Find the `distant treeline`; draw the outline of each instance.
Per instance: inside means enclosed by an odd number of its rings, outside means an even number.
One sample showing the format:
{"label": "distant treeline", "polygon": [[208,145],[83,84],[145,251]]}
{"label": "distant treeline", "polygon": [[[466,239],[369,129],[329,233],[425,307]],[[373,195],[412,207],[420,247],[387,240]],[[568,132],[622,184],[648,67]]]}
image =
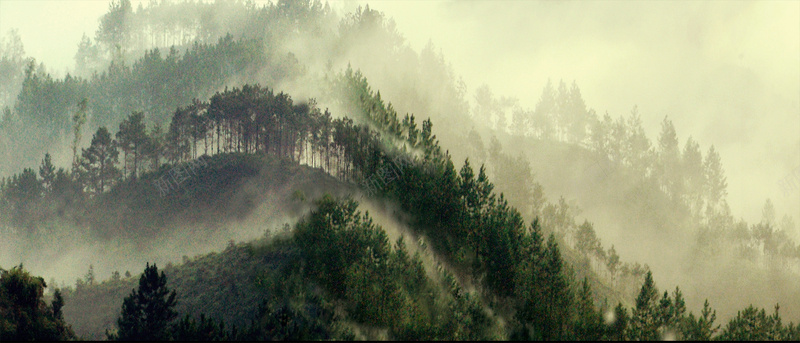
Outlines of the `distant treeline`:
{"label": "distant treeline", "polygon": [[[465,292],[452,275],[450,295],[425,296],[426,282],[416,260],[406,257],[399,241],[393,251],[382,233],[353,201],[325,198],[316,202],[317,209],[298,225],[289,250],[297,254],[303,271],[283,270],[293,283],[312,279],[322,297],[345,303],[350,319],[369,328],[388,329],[388,339],[514,338],[519,339],[655,339],[659,338],[798,339],[798,326],[781,324],[777,309],[771,316],[750,306],[718,332],[709,304],[696,316],[687,313],[680,290],[660,295],[646,266],[622,264],[614,249],[604,250],[588,221],[578,227],[564,199],[545,205],[540,187],[529,181],[514,195],[497,194],[484,165],[474,168],[468,159],[457,170],[449,152],[439,146],[430,118],[419,123],[414,115],[401,116],[368,86],[365,76],[349,68],[329,81],[332,98],[339,99],[343,117],[335,119],[311,101],[298,103],[287,94],[254,84],[251,78],[275,82],[304,73],[295,57],[270,45],[308,28],[313,36],[314,23],[330,16],[329,9],[316,2],[282,2],[259,9],[238,2],[230,6],[249,10],[242,23],[279,23],[266,38],[222,36],[223,29],[212,29],[216,19],[200,23],[144,16],[147,10],[169,11],[187,6],[164,2],[132,11],[129,1],[113,2],[94,43],[84,39],[79,52],[87,54],[78,63],[109,63],[105,70],[86,78],[69,76],[57,81],[33,63],[26,64],[21,91],[13,108],[5,108],[2,125],[9,157],[39,158],[41,148],[71,140],[72,166],[58,169],[46,154],[37,171],[29,167],[1,182],[3,223],[35,233],[37,222],[54,218],[77,218],[76,214],[106,199],[104,195],[126,192],[142,203],[157,196],[152,185],[157,178],[204,155],[261,154],[317,168],[345,182],[360,185],[370,198],[389,199],[409,215],[412,232],[423,236],[452,272],[475,286],[476,292]],[[673,203],[690,208],[690,214],[703,219],[707,233],[762,243],[765,251],[794,258],[799,249],[772,230],[774,218],[749,229],[743,222],[734,223],[725,202],[726,182],[717,153],[711,147],[704,159],[691,137],[681,151],[672,122],[665,118],[657,149],[651,148],[637,113],[615,121],[586,110],[576,85],[568,90],[562,82],[557,92],[548,84],[536,111],[514,113],[516,133],[583,145],[618,164],[628,166],[656,184]],[[23,274],[21,266],[1,275],[13,285],[0,289],[0,313],[33,313],[0,321],[1,337],[19,338],[19,319],[47,318],[43,325],[59,327],[54,304],[49,307],[40,299],[44,285]],[[614,278],[618,271],[644,282],[630,312],[621,302],[613,309],[597,295],[598,276],[591,269],[570,265],[572,249],[562,231],[574,228],[575,250],[602,260]],[[308,310],[289,302],[283,307],[267,307],[259,321],[274,328],[275,322],[310,328]],[[125,50],[151,43],[194,41],[183,55],[174,47],[164,58],[156,48],[128,67]],[[487,89],[478,91],[479,113],[503,129],[503,102],[494,101]],[[354,39],[354,29],[373,23],[377,14],[367,9],[342,19],[342,40]],[[495,177],[531,176],[529,165],[498,153],[492,156],[494,167],[510,161],[516,170]],[[508,203],[512,197],[520,203],[534,202],[531,221]],[[89,146],[78,149],[88,120],[93,133]],[[228,5],[218,3],[197,5],[208,16]],[[20,279],[26,280],[28,301],[17,303]],[[184,329],[205,325],[221,332],[216,323],[186,321]],[[221,89],[229,77],[239,77],[244,86]],[[324,301],[315,298],[302,301],[319,302],[320,312],[331,323]],[[252,337],[336,338],[327,332],[318,336],[257,336]],[[507,324],[499,331],[488,311]],[[235,171],[223,168],[220,177]]]}
{"label": "distant treeline", "polygon": [[[135,181],[140,173],[159,168],[159,164],[187,162],[201,150],[210,154],[233,152],[268,154],[318,167],[342,180],[370,187],[364,182],[388,167],[395,171],[393,178],[374,189],[374,196],[390,198],[414,219],[410,224],[417,234],[424,234],[434,249],[459,275],[464,275],[480,285],[478,293],[498,315],[513,324],[497,335],[517,339],[655,339],[673,335],[680,338],[707,339],[716,332],[713,312],[707,307],[700,316],[687,315],[680,290],[660,297],[649,271],[631,313],[620,303],[613,311],[605,304],[598,307],[587,276],[580,283],[564,260],[555,235],[545,233],[538,219],[526,226],[520,214],[501,195],[497,196],[482,166],[476,175],[468,161],[457,172],[448,153],[442,153],[428,119],[418,129],[413,116],[400,120],[391,106],[385,105],[360,74],[349,69],[334,82],[335,90],[351,95],[342,102],[361,124],[349,119],[332,119],[311,104],[294,104],[289,96],[251,85],[215,94],[207,104],[199,101],[176,110],[162,144],[142,122],[141,114],[133,113],[120,124],[115,140],[104,126],[97,130],[90,146],[74,157],[73,172],[55,171],[46,156],[40,169],[41,181],[30,168],[4,184],[4,193],[25,196],[5,199],[42,202],[58,175],[70,182],[85,201],[99,196],[118,185]],[[298,224],[293,238],[306,265],[303,276],[323,286],[325,296],[348,301],[348,315],[357,322],[390,329],[391,337],[438,339],[460,337],[482,338],[491,326],[465,326],[462,331],[442,331],[429,326],[442,324],[423,312],[408,318],[393,316],[395,310],[418,302],[397,294],[406,287],[391,270],[411,271],[408,267],[384,267],[388,244],[368,217],[355,213],[357,203],[323,199],[308,219]],[[760,337],[797,338],[798,327],[781,325],[777,312],[773,317],[749,308],[725,327],[719,337],[730,338]],[[118,326],[126,330],[126,315],[133,303],[126,299]],[[20,219],[32,206],[11,205]],[[485,316],[478,307],[465,309],[472,316]],[[122,172],[118,166],[118,148],[124,149]],[[186,320],[179,325],[195,330],[197,324]],[[606,324],[602,318],[611,311],[616,319]],[[353,292],[353,287],[366,287],[360,292]],[[206,324],[215,331],[220,326]],[[368,255],[352,254],[364,250]],[[10,309],[21,305],[11,302]]]}

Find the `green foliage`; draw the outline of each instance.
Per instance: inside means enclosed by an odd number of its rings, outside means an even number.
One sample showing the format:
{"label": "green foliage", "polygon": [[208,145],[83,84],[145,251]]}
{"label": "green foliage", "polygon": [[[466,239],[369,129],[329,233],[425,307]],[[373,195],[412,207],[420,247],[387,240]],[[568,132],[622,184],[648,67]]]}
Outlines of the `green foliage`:
{"label": "green foliage", "polygon": [[791,324],[784,326],[779,315],[779,306],[775,305],[775,312],[771,315],[767,315],[764,309],[757,309],[751,305],[742,311],[739,311],[735,317],[722,329],[719,339],[724,340],[789,340],[796,339],[798,335],[797,327]]}
{"label": "green foliage", "polygon": [[256,319],[246,330],[235,336],[237,340],[258,341],[276,340],[283,341],[296,341],[325,340],[337,338],[344,339],[352,339],[344,329],[340,334],[333,322],[332,310],[321,304],[319,298],[312,298],[309,302],[305,302],[302,307],[287,303],[267,303],[263,305]]}
{"label": "green foliage", "polygon": [[171,338],[176,341],[227,341],[236,338],[236,332],[230,333],[225,329],[224,322],[220,321],[218,324],[214,319],[206,318],[205,314],[201,314],[198,322],[188,315],[176,322],[172,329]]}
{"label": "green foliage", "polygon": [[711,340],[721,326],[713,324],[716,319],[716,311],[711,309],[708,300],[705,300],[703,308],[700,315],[696,317],[691,313],[688,315],[685,328],[683,332],[683,338],[687,340],[706,341]]}
{"label": "green foliage", "polygon": [[593,341],[597,341],[603,338],[606,328],[602,320],[602,314],[596,308],[594,304],[594,300],[588,278],[584,278],[576,300],[576,322],[573,327],[575,338],[580,340]]}
{"label": "green foliage", "polygon": [[[476,177],[468,162],[457,172],[448,153],[442,155],[427,119],[418,130],[412,116],[400,123],[390,106],[384,106],[378,93],[373,94],[362,75],[349,69],[341,78],[345,87],[359,87],[361,96],[353,100],[381,130],[377,132],[346,119],[333,120],[312,105],[295,104],[288,95],[257,86],[246,86],[217,93],[207,103],[198,101],[175,111],[164,145],[164,156],[173,161],[172,168],[194,166],[189,159],[203,152],[216,153],[209,166],[196,169],[200,172],[185,182],[187,192],[157,199],[142,186],[168,171],[170,166],[160,166],[156,151],[150,169],[104,194],[104,183],[92,187],[93,193],[104,199],[132,198],[151,207],[170,203],[176,198],[213,199],[219,185],[226,185],[242,176],[257,174],[252,153],[263,153],[288,161],[309,160],[343,181],[365,181],[390,167],[397,173],[374,194],[392,199],[413,218],[411,228],[430,238],[435,251],[454,266],[454,270],[473,276],[486,289],[485,298],[476,298],[455,288],[443,293],[428,279],[418,257],[410,258],[401,243],[393,250],[385,233],[357,210],[357,202],[326,197],[315,202],[316,210],[298,224],[291,244],[298,250],[301,268],[297,275],[315,281],[324,291],[316,296],[340,302],[347,319],[367,328],[362,331],[371,336],[369,328],[386,328],[392,337],[433,339],[497,337],[494,319],[483,311],[483,301],[489,300],[514,321],[513,337],[551,339],[595,339],[599,337],[660,338],[668,331],[689,332],[690,320],[684,320],[684,306],[679,290],[660,299],[648,272],[629,325],[624,311],[617,311],[618,319],[609,331],[600,324],[587,279],[578,290],[573,288],[556,236],[552,234],[545,243],[537,218],[526,231],[522,217],[501,194],[497,197],[483,165]],[[349,334],[330,325],[333,316],[314,316],[295,304],[292,296],[265,306],[249,329],[253,337],[323,338]],[[542,212],[549,230],[563,233],[575,225],[569,207],[563,199],[556,205],[549,205]],[[5,189],[23,189],[13,201],[37,201],[46,190],[30,191],[19,184],[42,185],[32,170],[11,181]],[[578,227],[579,248],[585,253],[606,256],[589,222]],[[141,115],[135,113],[120,125],[120,140],[146,137]],[[90,156],[103,155],[100,146],[113,146],[107,130],[100,129],[84,155],[84,170],[90,170]],[[201,319],[199,325],[186,318],[180,324],[186,337],[223,334]],[[235,152],[246,168],[230,168],[222,164],[224,152]],[[137,145],[148,145],[141,142],[123,144],[134,159],[131,175],[139,173]],[[120,330],[139,325],[132,315],[121,319]],[[131,299],[123,301],[123,312],[133,313],[138,305]],[[420,151],[419,158],[405,151],[410,148]],[[303,297],[300,305],[318,301]],[[386,146],[385,136],[398,145]],[[58,172],[52,181],[55,192]]]}
{"label": "green foliage", "polygon": [[[517,303],[516,319],[519,326],[516,334],[517,338],[550,340],[567,338],[571,326],[570,319],[573,311],[572,295],[566,278],[563,272],[562,262],[554,236],[550,234],[546,245],[543,243],[538,221],[531,224],[531,232],[530,239],[525,241],[527,247],[525,251],[529,257],[520,263],[515,284]],[[578,325],[592,325],[589,323],[582,323]],[[588,318],[589,314],[585,311],[584,315]],[[587,283],[585,291],[589,291]],[[583,303],[584,308],[588,304]]]}
{"label": "green foliage", "polygon": [[171,325],[177,314],[174,308],[177,303],[175,291],[170,291],[166,284],[167,280],[163,270],[159,276],[156,264],[151,267],[148,263],[144,272],[139,281],[139,290],[132,290],[130,295],[124,299],[120,316],[117,321],[118,330],[115,334],[109,335],[109,338],[125,341],[132,340],[164,340],[170,338]]}
{"label": "green foliage", "polygon": [[655,340],[660,339],[658,330],[662,320],[659,316],[659,302],[658,291],[655,285],[652,277],[652,273],[648,271],[640,291],[636,299],[636,306],[633,310],[629,334],[629,337],[634,340]]}
{"label": "green foliage", "polygon": [[[260,80],[273,84],[303,73],[298,61],[275,42],[300,34],[322,37],[329,7],[310,1],[284,1],[263,8],[237,3],[152,3],[133,11],[128,0],[111,3],[93,42],[86,37],[76,58],[86,73],[88,64],[110,58],[110,65],[87,80],[65,78],[63,82],[29,69],[15,111],[27,123],[37,123],[44,132],[57,133],[69,129],[63,115],[81,98],[73,127],[77,143],[87,108],[93,115],[93,125],[112,125],[126,113],[116,137],[125,155],[122,169],[132,178],[104,195],[107,184],[116,183],[113,157],[106,173],[100,146],[114,146],[104,136],[83,152],[82,179],[96,199],[90,204],[113,219],[89,220],[94,226],[137,233],[154,233],[124,220],[139,215],[148,223],[164,224],[163,214],[187,208],[185,200],[223,206],[216,194],[259,170],[244,162],[245,168],[228,168],[218,159],[182,184],[184,192],[157,198],[148,186],[168,173],[194,166],[198,155],[231,153],[264,154],[293,162],[303,161],[347,182],[368,184],[379,174],[382,184],[375,196],[395,201],[411,218],[410,228],[430,241],[435,253],[483,292],[479,298],[463,291],[450,273],[441,286],[429,280],[418,254],[410,259],[401,240],[393,250],[384,231],[358,212],[355,201],[324,198],[315,203],[317,209],[300,223],[285,253],[301,267],[288,273],[290,280],[310,280],[319,290],[294,286],[314,296],[288,295],[263,306],[248,333],[252,339],[313,339],[336,338],[328,297],[358,325],[385,328],[394,339],[493,338],[493,319],[483,311],[484,300],[501,316],[514,317],[522,338],[597,338],[602,332],[587,278],[578,290],[571,285],[563,237],[551,235],[545,244],[537,217],[526,232],[522,215],[542,216],[544,227],[560,236],[577,226],[578,250],[605,260],[606,255],[589,221],[578,227],[564,199],[545,208],[543,192],[532,182],[530,165],[522,158],[501,154],[500,145],[493,140],[489,153],[498,197],[483,165],[477,178],[467,162],[458,174],[448,152],[443,154],[433,130],[432,121],[407,115],[401,122],[395,110],[371,89],[362,73],[349,68],[331,82],[352,119],[331,119],[330,113],[320,111],[313,102],[295,103],[289,95],[251,84],[215,93],[207,102],[197,100],[224,86],[227,79]],[[690,139],[681,155],[673,125],[665,117],[658,158],[654,160],[635,108],[628,120],[599,120],[586,107],[576,83],[569,87],[562,81],[556,91],[549,82],[534,113],[514,110],[514,123],[537,126],[534,130],[519,126],[522,135],[533,130],[538,137],[585,145],[587,126],[593,125],[591,141],[602,155],[646,173],[651,169],[673,198],[688,197],[699,209],[698,189],[705,189],[710,203],[723,202],[725,183],[709,152],[703,178],[698,173],[699,148]],[[659,299],[649,271],[633,314],[631,332],[634,338],[651,338],[684,325],[684,304],[679,290]],[[399,50],[403,39],[383,14],[365,7],[346,17],[338,28],[341,45],[356,44],[374,51]],[[30,170],[4,184],[4,201],[19,211],[28,211],[50,192],[80,198],[68,173],[57,173],[43,161],[40,182]],[[483,86],[478,93],[479,112],[505,130],[505,112],[514,101],[496,98]],[[177,324],[184,339],[203,337],[220,340],[225,330],[201,316],[199,324],[187,316]],[[148,50],[129,66],[125,61],[149,39],[165,46],[170,38],[187,49],[182,55],[177,48]],[[621,339],[628,328],[627,311],[619,305],[612,333]],[[425,62],[438,58],[427,48],[419,58],[425,75],[442,71]],[[705,337],[714,318],[704,312],[698,335]],[[619,258],[612,247],[606,264],[616,274]],[[518,213],[511,205],[523,204],[535,196],[537,204]],[[442,92],[436,103],[464,98],[458,94]],[[148,135],[141,110],[156,123]],[[219,297],[244,291],[227,284]],[[235,273],[217,267],[211,278]],[[166,133],[159,131],[168,114],[173,113]],[[231,253],[239,266],[251,260]],[[134,300],[126,300],[122,308],[136,308]],[[225,315],[241,318],[245,315],[229,310]],[[336,53],[348,57],[341,47],[333,44]],[[202,12],[199,20],[180,21]],[[388,167],[397,174],[387,180]],[[693,172],[678,176],[681,167]],[[34,181],[43,183],[43,189],[34,188]],[[142,213],[126,213],[130,207]],[[251,270],[235,274],[254,275]]]}
{"label": "green foliage", "polygon": [[57,340],[69,340],[75,338],[72,328],[64,322],[61,310],[65,302],[57,289],[54,294],[54,299],[51,305],[44,304],[43,291],[46,285],[42,278],[32,276],[20,265],[7,270],[0,269],[0,340],[4,341]]}
{"label": "green foliage", "polygon": [[614,308],[614,310],[610,327],[608,328],[608,332],[606,338],[610,340],[620,341],[628,339],[629,328],[631,319],[626,308],[620,303]]}
{"label": "green foliage", "polygon": [[383,231],[374,230],[372,220],[356,211],[357,203],[351,199],[339,203],[330,196],[326,196],[314,204],[318,207],[308,219],[299,223],[295,233],[295,238],[303,254],[307,257],[309,274],[318,280],[337,297],[344,297],[346,292],[347,269],[363,259],[372,260],[376,263],[382,263],[388,258],[389,250],[387,237]]}
{"label": "green foliage", "polygon": [[578,227],[576,247],[578,250],[588,256],[594,255],[599,257],[605,253],[598,238],[597,237],[592,224],[587,220]]}
{"label": "green foliage", "polygon": [[83,149],[82,156],[80,163],[80,179],[90,193],[95,195],[103,193],[107,187],[110,187],[117,182],[120,174],[116,164],[118,160],[118,151],[116,147],[116,142],[112,140],[111,135],[105,127],[100,127],[94,135],[91,144],[88,149]]}
{"label": "green foliage", "polygon": [[388,327],[392,336],[398,339],[463,339],[489,337],[492,333],[492,320],[483,311],[479,303],[468,294],[463,292],[451,275],[445,275],[444,285],[449,291],[442,293],[428,279],[419,255],[409,258],[403,239],[398,240],[395,249],[391,248],[382,229],[373,225],[368,215],[362,215],[356,209],[357,205],[352,199],[336,200],[328,195],[316,202],[317,208],[305,219],[298,224],[293,238],[306,260],[303,267],[309,277],[318,281],[334,297],[344,302],[349,318],[363,325],[374,327]]}
{"label": "green foliage", "polygon": [[31,168],[25,168],[22,173],[18,175],[14,175],[10,178],[4,180],[3,191],[3,197],[7,206],[4,210],[13,224],[30,228],[36,219],[37,209],[40,205],[40,200],[44,191],[42,185],[37,178],[36,173]]}
{"label": "green foliage", "polygon": [[44,158],[39,169],[39,175],[42,179],[42,185],[45,191],[52,191],[53,183],[55,181],[56,173],[55,175],[56,169],[52,162],[51,157],[49,153],[46,153]]}
{"label": "green foliage", "polygon": [[125,154],[123,166],[124,173],[127,175],[128,169],[128,161],[129,155],[133,155],[133,164],[131,168],[132,177],[135,178],[139,169],[139,165],[142,154],[150,139],[147,135],[146,128],[144,121],[144,114],[141,112],[134,112],[119,124],[119,130],[116,135],[117,146],[119,146]]}
{"label": "green foliage", "polygon": [[72,117],[72,125],[71,129],[73,134],[72,149],[73,156],[72,161],[72,172],[77,174],[80,162],[78,152],[78,144],[80,143],[82,135],[82,128],[86,121],[87,100],[84,96],[77,104],[77,109]]}

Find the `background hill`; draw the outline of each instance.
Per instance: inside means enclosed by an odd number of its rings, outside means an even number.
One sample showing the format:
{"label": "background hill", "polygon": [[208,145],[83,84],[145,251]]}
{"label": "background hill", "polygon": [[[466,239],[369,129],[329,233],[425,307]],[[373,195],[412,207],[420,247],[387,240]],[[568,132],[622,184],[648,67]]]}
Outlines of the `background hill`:
{"label": "background hill", "polygon": [[[319,1],[282,1],[261,6],[238,2],[133,4],[116,0],[102,17],[96,33],[81,40],[73,74],[60,76],[25,55],[18,37],[11,33],[2,51],[3,84],[0,146],[8,162],[2,187],[0,264],[24,266],[65,288],[79,277],[64,309],[79,333],[96,337],[108,326],[132,278],[114,277],[105,284],[96,281],[119,270],[137,272],[145,262],[185,264],[166,268],[181,291],[209,304],[184,303],[181,312],[203,312],[241,328],[249,319],[269,323],[272,312],[294,313],[327,337],[410,338],[536,338],[641,337],[671,329],[691,338],[698,322],[684,312],[698,313],[708,298],[723,321],[742,317],[766,325],[768,316],[738,311],[750,304],[769,309],[777,302],[790,320],[800,315],[800,253],[794,221],[767,199],[760,222],[745,222],[727,205],[728,182],[718,150],[689,138],[685,142],[668,116],[663,119],[658,137],[648,138],[636,107],[627,117],[600,116],[586,104],[577,83],[547,83],[533,109],[481,85],[472,94],[432,42],[415,52],[389,17],[367,6],[341,14]],[[324,315],[273,302],[259,310],[251,300],[271,297],[275,287],[261,293],[220,281],[208,289],[194,281],[204,271],[256,281],[273,254],[295,256],[305,270],[279,264],[278,271],[315,285],[291,305],[314,303]],[[394,243],[406,234],[409,253],[420,251],[426,277],[390,274],[408,262]],[[671,303],[680,314],[653,319],[658,296],[640,300],[650,277],[670,291],[660,304]],[[370,211],[372,216],[337,226],[319,219],[319,214],[354,213],[356,208]],[[399,316],[365,305],[377,299],[410,309]],[[293,235],[240,246],[286,224]],[[626,328],[619,319],[601,325],[600,316],[619,318],[628,307],[634,324]],[[81,313],[93,298],[109,299],[96,314]],[[326,240],[338,237],[360,254],[336,250]],[[365,291],[372,299],[351,293],[376,287],[397,291],[393,296]],[[242,305],[231,311],[220,308],[214,296]],[[357,194],[360,205],[324,195]],[[270,246],[260,255],[235,253],[257,246]],[[333,281],[319,272],[328,267],[342,278]],[[414,295],[422,286],[435,289],[430,297]],[[332,268],[320,255],[340,257]],[[365,277],[377,275],[385,282],[371,285]],[[192,260],[191,256],[225,249],[217,254]],[[560,314],[547,309],[553,306],[570,309]],[[242,271],[224,270],[232,262]],[[728,334],[742,323],[732,320]]]}

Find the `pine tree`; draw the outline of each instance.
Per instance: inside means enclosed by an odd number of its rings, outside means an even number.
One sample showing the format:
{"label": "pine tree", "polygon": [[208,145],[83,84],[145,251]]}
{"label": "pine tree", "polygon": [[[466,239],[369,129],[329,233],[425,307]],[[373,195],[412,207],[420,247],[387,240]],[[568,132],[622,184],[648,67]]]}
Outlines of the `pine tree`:
{"label": "pine tree", "polygon": [[586,219],[585,222],[579,226],[576,235],[576,248],[581,252],[588,257],[592,254],[599,255],[597,252],[602,249],[601,244],[599,240],[596,236],[592,223],[588,222]]}
{"label": "pine tree", "polygon": [[712,336],[719,330],[720,326],[718,325],[714,326],[714,322],[716,319],[716,311],[712,310],[707,299],[706,298],[701,315],[696,318],[691,312],[687,318],[685,327],[683,331],[683,339],[690,340],[695,340],[706,341],[711,340]]}
{"label": "pine tree", "polygon": [[531,131],[532,127],[533,116],[533,112],[528,110],[524,110],[518,107],[513,109],[512,116],[512,125],[511,129],[513,134],[521,136],[528,136]]}
{"label": "pine tree", "polygon": [[662,122],[662,127],[658,142],[659,144],[657,174],[659,180],[664,188],[671,197],[675,198],[681,195],[683,191],[683,179],[680,172],[681,168],[681,155],[676,131],[671,120],[670,121],[666,116]]}
{"label": "pine tree", "polygon": [[738,312],[736,317],[727,324],[718,338],[722,340],[748,340],[752,341],[761,340],[777,340],[781,339],[782,326],[778,314],[778,308],[773,316],[768,316],[764,309],[758,309],[751,305],[742,311]]}
{"label": "pine tree", "polygon": [[[671,320],[665,323],[666,328],[677,335],[682,335],[683,330],[686,324],[687,319],[686,314],[686,308],[685,301],[681,292],[680,288],[676,286],[676,288],[673,294],[673,299],[671,311]],[[681,337],[675,337],[680,339]]]}
{"label": "pine tree", "polygon": [[567,108],[563,110],[567,120],[565,129],[567,134],[568,141],[572,143],[579,144],[583,142],[586,136],[586,130],[589,118],[585,103],[582,97],[580,90],[574,80],[568,94]]}
{"label": "pine tree", "polygon": [[545,253],[544,262],[545,292],[544,296],[545,306],[545,322],[547,330],[544,333],[544,339],[563,339],[567,333],[569,319],[571,315],[572,299],[569,283],[564,274],[563,267],[563,263],[555,236],[551,234],[548,238]]}
{"label": "pine tree", "polygon": [[59,289],[55,289],[54,296],[52,304],[53,314],[53,315],[56,320],[63,320],[63,314],[62,310],[64,305],[64,300],[62,295]]}
{"label": "pine tree", "polygon": [[774,205],[770,199],[767,199],[762,210],[762,216],[761,223],[768,226],[775,227],[776,223],[776,217]]}
{"label": "pine tree", "polygon": [[720,158],[713,145],[709,149],[703,164],[705,181],[704,194],[708,204],[707,211],[707,217],[722,210],[724,206],[724,201],[727,195],[727,184],[722,167]]}
{"label": "pine tree", "polygon": [[106,50],[109,55],[113,54],[114,49],[122,49],[127,48],[130,38],[130,32],[132,9],[130,0],[120,0],[110,2],[108,12],[100,18],[100,26],[96,32],[95,41]]}
{"label": "pine tree", "polygon": [[517,301],[515,317],[518,326],[513,335],[514,339],[543,339],[547,326],[544,315],[546,311],[545,292],[546,279],[544,275],[545,251],[544,240],[538,218],[531,223],[529,234],[523,237],[523,258],[517,267],[514,289]]}
{"label": "pine tree", "polygon": [[149,158],[150,170],[158,170],[162,157],[166,156],[165,145],[166,137],[159,124],[156,124],[151,127],[150,133],[142,152],[143,156]]}
{"label": "pine tree", "polygon": [[187,315],[178,321],[174,326],[172,338],[176,341],[223,341],[236,340],[235,333],[226,331],[224,321],[218,322],[211,318],[207,318],[205,314],[201,313],[199,322]]}
{"label": "pine tree", "polygon": [[50,154],[46,153],[44,158],[39,169],[39,175],[42,179],[42,185],[46,193],[52,191],[53,184],[56,174],[55,175],[56,168],[52,163]]}
{"label": "pine tree", "polygon": [[87,101],[86,97],[79,102],[77,106],[78,108],[72,118],[73,126],[72,125],[73,132],[73,136],[72,149],[73,153],[72,170],[73,174],[76,175],[78,174],[80,160],[78,154],[77,150],[80,143],[81,139],[82,128],[86,121]]}
{"label": "pine tree", "polygon": [[618,254],[615,249],[614,245],[612,245],[607,254],[608,258],[607,259],[607,266],[610,273],[611,273],[612,281],[615,280],[618,269],[620,265],[620,258]]}
{"label": "pine tree", "polygon": [[93,265],[90,265],[89,269],[87,273],[84,278],[87,285],[92,285],[94,284],[96,279],[95,276]]}
{"label": "pine tree", "polygon": [[144,150],[148,142],[148,138],[144,121],[144,112],[134,112],[119,124],[119,130],[116,135],[116,138],[119,146],[125,154],[123,166],[124,174],[127,175],[128,165],[128,157],[133,154],[133,164],[131,170],[133,179],[137,177],[137,173]]}
{"label": "pine tree", "polygon": [[682,171],[684,183],[683,187],[685,191],[684,200],[691,210],[693,215],[702,215],[703,195],[703,187],[705,183],[702,154],[698,143],[690,136],[686,142],[682,156]]}
{"label": "pine tree", "polygon": [[133,289],[131,294],[124,299],[120,316],[117,321],[119,331],[115,334],[108,337],[120,340],[165,340],[170,338],[169,329],[172,321],[177,317],[177,313],[174,309],[177,303],[175,291],[171,291],[166,287],[167,279],[163,271],[159,274],[156,264],[150,266],[148,262],[144,272],[140,278],[138,291]]}
{"label": "pine tree", "polygon": [[610,326],[608,329],[607,339],[618,341],[626,340],[629,335],[629,328],[630,318],[627,310],[620,302],[614,309],[613,317]]}
{"label": "pine tree", "polygon": [[[495,101],[491,90],[485,83],[476,89],[474,98],[475,102],[475,107],[472,112],[481,120],[485,120],[489,123],[492,123],[496,114],[494,105]],[[495,123],[495,128],[497,127]]]}
{"label": "pine tree", "polygon": [[111,136],[105,127],[100,127],[94,135],[89,149],[83,149],[82,158],[80,165],[83,182],[88,188],[96,194],[104,192],[106,188],[111,186],[118,178],[120,173],[115,165],[118,160],[118,152],[116,148],[116,143],[111,138]]}
{"label": "pine tree", "polygon": [[627,151],[626,161],[637,171],[643,175],[649,175],[652,164],[652,155],[651,144],[645,133],[640,116],[638,112],[638,108],[634,106],[627,120],[627,129],[628,133],[626,137],[627,141],[626,145]]}
{"label": "pine tree", "polygon": [[575,327],[576,335],[578,340],[595,341],[602,339],[603,331],[602,319],[595,307],[592,292],[587,277],[584,277],[577,300],[577,321]]}
{"label": "pine tree", "polygon": [[630,337],[635,340],[656,340],[660,338],[658,330],[660,322],[658,305],[659,303],[658,291],[652,278],[652,273],[648,270],[646,274],[644,283],[636,300],[636,306],[633,312],[631,320]]}

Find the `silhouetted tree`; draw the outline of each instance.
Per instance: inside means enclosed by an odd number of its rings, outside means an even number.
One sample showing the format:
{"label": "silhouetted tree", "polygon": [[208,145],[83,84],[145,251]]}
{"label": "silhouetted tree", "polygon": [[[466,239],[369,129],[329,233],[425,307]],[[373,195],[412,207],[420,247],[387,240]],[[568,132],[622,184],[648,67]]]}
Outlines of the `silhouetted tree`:
{"label": "silhouetted tree", "polygon": [[716,311],[711,309],[708,300],[705,300],[703,308],[700,315],[695,318],[694,314],[690,313],[687,319],[686,325],[683,331],[683,338],[687,340],[695,340],[706,341],[711,340],[713,335],[719,330],[720,326],[713,323],[716,319]]}
{"label": "silhouetted tree", "polygon": [[85,98],[78,103],[77,109],[75,113],[72,118],[73,141],[72,144],[73,157],[72,164],[72,174],[78,174],[80,162],[80,159],[78,153],[78,145],[80,142],[82,134],[82,128],[85,123],[86,119],[87,103],[87,99]]}
{"label": "silhouetted tree", "polygon": [[63,306],[63,299],[59,291],[55,293],[53,302],[50,306],[46,305],[43,299],[43,292],[46,285],[42,278],[32,276],[19,265],[7,270],[0,269],[0,341],[23,341],[40,340],[49,341],[74,339],[75,337],[71,327],[64,322],[61,310]]}
{"label": "silhouetted tree", "polygon": [[654,283],[651,272],[647,271],[644,282],[636,301],[636,306],[633,310],[630,326],[630,331],[629,338],[636,340],[655,340],[659,339],[659,332],[660,322],[658,304],[659,300],[658,291]]}
{"label": "silhouetted tree", "polygon": [[150,266],[149,262],[140,278],[138,290],[132,290],[130,295],[124,299],[121,314],[117,321],[118,329],[117,333],[108,337],[123,341],[134,340],[148,340],[153,341],[170,339],[170,326],[173,320],[177,317],[177,313],[174,309],[177,303],[175,291],[170,291],[166,285],[167,279],[163,272],[159,275],[157,265]]}
{"label": "silhouetted tree", "polygon": [[593,341],[598,341],[603,337],[604,331],[604,327],[601,314],[596,310],[590,285],[586,276],[582,283],[576,300],[577,314],[576,322],[573,328],[575,337],[580,340]]}
{"label": "silhouetted tree", "polygon": [[118,152],[116,146],[116,142],[111,139],[111,136],[105,127],[100,127],[94,135],[90,147],[83,150],[80,166],[81,177],[85,186],[95,194],[99,194],[105,191],[106,187],[113,185],[115,181],[119,178],[120,173],[116,166],[118,159]]}
{"label": "silhouetted tree", "polygon": [[134,112],[119,124],[119,130],[116,135],[116,140],[118,145],[125,154],[124,158],[123,167],[124,174],[127,175],[128,171],[128,157],[133,154],[133,164],[131,169],[132,177],[136,178],[142,156],[148,143],[148,138],[144,121],[144,116],[143,112]]}
{"label": "silhouetted tree", "polygon": [[45,191],[48,192],[52,191],[53,183],[55,179],[56,175],[55,173],[56,169],[52,163],[50,154],[46,153],[44,158],[39,169],[39,175],[42,179],[42,185]]}

